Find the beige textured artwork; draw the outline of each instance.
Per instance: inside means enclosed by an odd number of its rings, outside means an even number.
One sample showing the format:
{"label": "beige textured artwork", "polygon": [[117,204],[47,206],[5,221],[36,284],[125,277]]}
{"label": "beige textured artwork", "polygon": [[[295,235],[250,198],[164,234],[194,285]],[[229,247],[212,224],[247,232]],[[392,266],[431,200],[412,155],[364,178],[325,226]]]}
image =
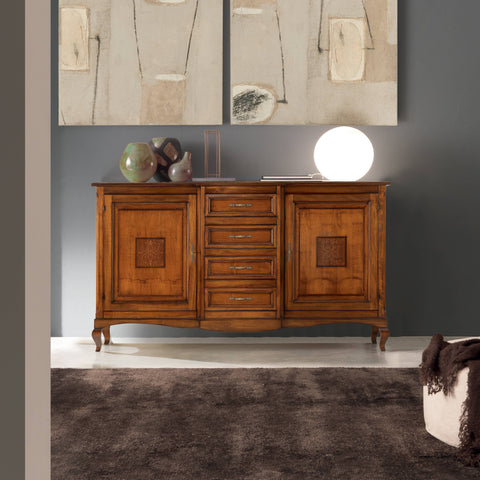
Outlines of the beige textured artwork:
{"label": "beige textured artwork", "polygon": [[233,124],[322,124],[345,125],[397,125],[397,0],[231,0],[231,116]]}
{"label": "beige textured artwork", "polygon": [[223,0],[59,0],[59,125],[210,125],[222,123],[222,94]]}
{"label": "beige textured artwork", "polygon": [[66,7],[61,10],[61,26],[59,34],[60,42],[64,47],[61,51],[60,60],[60,67],[62,70],[85,71],[89,71],[89,58],[88,54],[89,50],[89,10],[85,7]]}

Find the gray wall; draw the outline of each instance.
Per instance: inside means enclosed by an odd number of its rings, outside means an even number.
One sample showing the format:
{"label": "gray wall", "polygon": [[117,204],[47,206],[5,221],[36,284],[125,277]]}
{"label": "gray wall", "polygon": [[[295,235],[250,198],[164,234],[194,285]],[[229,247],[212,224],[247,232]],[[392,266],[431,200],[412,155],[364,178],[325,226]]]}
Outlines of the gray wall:
{"label": "gray wall", "polygon": [[25,205],[24,170],[25,140],[24,132],[25,126],[25,78],[24,33],[25,11],[24,2],[13,2],[8,8],[8,19],[0,30],[0,56],[7,72],[0,78],[3,113],[0,118],[0,132],[2,148],[2,179],[0,191],[0,200],[2,207],[2,226],[0,256],[0,298],[3,342],[0,357],[0,373],[2,381],[2,389],[0,413],[0,422],[2,433],[0,437],[0,469],[3,477],[15,480],[24,478],[25,452],[25,317]]}
{"label": "gray wall", "polygon": [[[478,334],[478,299],[480,295],[480,215],[476,212],[480,204],[480,130],[478,126],[480,61],[477,50],[480,4],[479,0],[436,0],[399,0],[399,125],[395,127],[361,127],[374,144],[376,161],[365,180],[390,180],[387,200],[387,309],[392,335],[430,335],[439,332],[449,335]],[[96,181],[123,181],[117,163],[125,146],[130,141],[147,141],[154,136],[173,136],[179,138],[185,148],[193,153],[195,175],[202,175],[203,127],[56,127],[57,86],[52,85],[53,111],[52,140],[53,261],[52,336],[87,336],[92,331],[95,306],[95,191],[89,184]],[[312,153],[316,140],[328,127],[302,126],[230,126],[227,119],[221,129],[223,175],[243,180],[255,180],[264,174],[314,172]],[[115,326],[113,336],[208,336],[214,333],[149,326]],[[361,335],[369,333],[365,326],[336,325],[273,332],[260,335]],[[225,86],[229,83],[228,58],[228,9],[225,1]],[[53,23],[52,70],[56,79],[57,51],[55,17]],[[223,94],[226,107],[229,99],[227,89]]]}

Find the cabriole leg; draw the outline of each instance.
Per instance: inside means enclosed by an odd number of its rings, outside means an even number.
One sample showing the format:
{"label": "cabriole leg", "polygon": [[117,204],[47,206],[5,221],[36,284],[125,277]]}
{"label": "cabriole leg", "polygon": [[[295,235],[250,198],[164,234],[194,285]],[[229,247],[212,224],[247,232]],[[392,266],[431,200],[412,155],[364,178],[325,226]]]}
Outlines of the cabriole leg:
{"label": "cabriole leg", "polygon": [[381,351],[385,351],[385,345],[387,340],[389,336],[389,329],[387,328],[380,328],[380,349]]}
{"label": "cabriole leg", "polygon": [[376,344],[377,342],[377,338],[379,330],[379,327],[375,326],[372,326],[371,337],[372,344]]}
{"label": "cabriole leg", "polygon": [[102,329],[100,328],[94,328],[94,329],[92,332],[92,337],[96,345],[96,352],[99,352],[101,348],[102,343],[101,336]]}
{"label": "cabriole leg", "polygon": [[102,332],[104,337],[104,344],[107,345],[110,343],[110,338],[111,340],[110,333],[110,326],[109,326],[102,328]]}

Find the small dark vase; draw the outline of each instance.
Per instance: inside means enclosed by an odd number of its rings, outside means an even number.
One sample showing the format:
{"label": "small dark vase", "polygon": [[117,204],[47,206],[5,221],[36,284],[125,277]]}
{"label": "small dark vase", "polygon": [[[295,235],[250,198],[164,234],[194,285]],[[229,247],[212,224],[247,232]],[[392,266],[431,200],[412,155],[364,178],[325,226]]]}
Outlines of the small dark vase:
{"label": "small dark vase", "polygon": [[158,165],[154,175],[154,179],[161,182],[169,182],[170,180],[168,173],[170,166],[180,160],[183,154],[180,143],[177,138],[163,137],[157,137],[152,139],[149,143],[157,159]]}
{"label": "small dark vase", "polygon": [[184,152],[183,158],[179,161],[171,165],[168,172],[169,177],[172,182],[186,182],[190,180],[192,176],[191,152]]}

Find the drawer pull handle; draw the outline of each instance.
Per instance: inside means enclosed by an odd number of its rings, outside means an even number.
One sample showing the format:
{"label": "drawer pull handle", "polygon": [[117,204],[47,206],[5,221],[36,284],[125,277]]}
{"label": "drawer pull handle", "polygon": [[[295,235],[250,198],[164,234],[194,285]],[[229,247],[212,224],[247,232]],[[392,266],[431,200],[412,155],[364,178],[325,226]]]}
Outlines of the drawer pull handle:
{"label": "drawer pull handle", "polygon": [[250,207],[254,206],[250,203],[232,203],[228,205],[231,207]]}
{"label": "drawer pull handle", "polygon": [[230,297],[229,300],[238,301],[251,301],[252,299],[252,297]]}
{"label": "drawer pull handle", "polygon": [[231,266],[228,268],[235,270],[251,270],[252,268],[252,266]]}
{"label": "drawer pull handle", "polygon": [[246,238],[250,238],[253,236],[249,234],[246,235],[230,235],[229,238],[239,239]]}

